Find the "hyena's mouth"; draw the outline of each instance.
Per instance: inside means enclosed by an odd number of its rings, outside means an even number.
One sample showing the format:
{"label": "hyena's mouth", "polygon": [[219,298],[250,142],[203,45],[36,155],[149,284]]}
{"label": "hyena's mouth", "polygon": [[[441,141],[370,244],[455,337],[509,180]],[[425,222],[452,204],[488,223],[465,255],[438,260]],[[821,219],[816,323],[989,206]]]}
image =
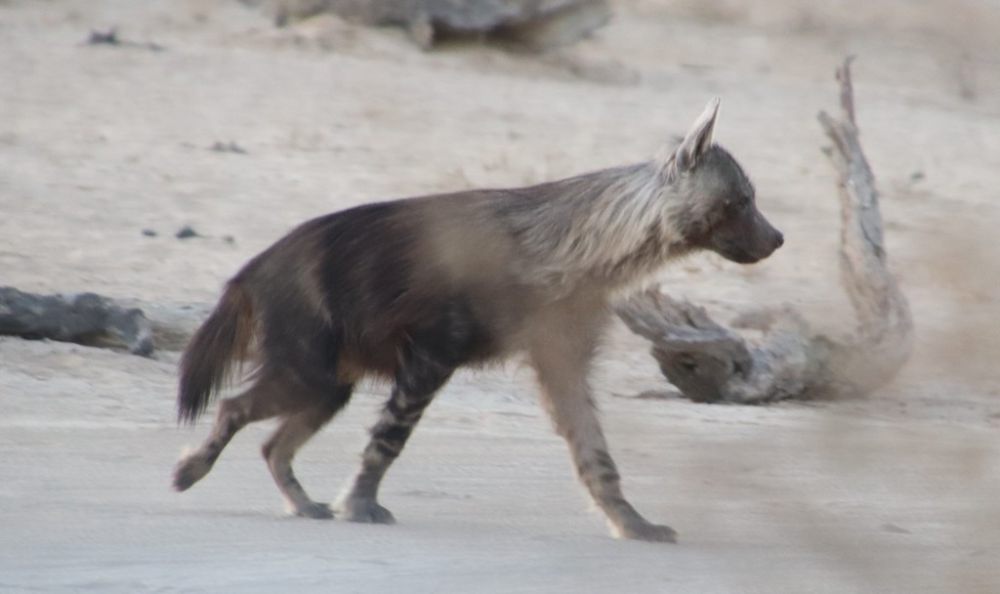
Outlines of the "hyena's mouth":
{"label": "hyena's mouth", "polygon": [[762,257],[754,256],[746,252],[741,252],[736,256],[729,258],[734,262],[742,264],[753,264],[758,262],[764,258]]}
{"label": "hyena's mouth", "polygon": [[776,232],[773,240],[767,243],[759,242],[755,244],[747,245],[743,242],[736,242],[720,241],[714,251],[728,260],[741,264],[753,264],[767,258],[775,252],[783,243],[783,238],[780,233]]}
{"label": "hyena's mouth", "polygon": [[765,258],[767,255],[756,255],[743,248],[731,245],[726,245],[718,253],[728,260],[741,264],[751,264],[756,263]]}

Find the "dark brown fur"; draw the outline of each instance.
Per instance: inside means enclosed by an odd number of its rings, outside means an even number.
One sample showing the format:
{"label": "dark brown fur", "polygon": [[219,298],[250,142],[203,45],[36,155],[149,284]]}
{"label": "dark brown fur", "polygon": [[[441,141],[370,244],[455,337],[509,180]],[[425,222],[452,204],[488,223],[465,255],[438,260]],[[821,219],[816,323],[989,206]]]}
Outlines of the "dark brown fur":
{"label": "dark brown fur", "polygon": [[233,364],[247,358],[247,351],[253,336],[253,311],[250,302],[241,285],[231,282],[226,288],[216,308],[192,339],[181,361],[182,370],[178,401],[179,421],[192,423],[208,406],[212,392],[230,377]]}

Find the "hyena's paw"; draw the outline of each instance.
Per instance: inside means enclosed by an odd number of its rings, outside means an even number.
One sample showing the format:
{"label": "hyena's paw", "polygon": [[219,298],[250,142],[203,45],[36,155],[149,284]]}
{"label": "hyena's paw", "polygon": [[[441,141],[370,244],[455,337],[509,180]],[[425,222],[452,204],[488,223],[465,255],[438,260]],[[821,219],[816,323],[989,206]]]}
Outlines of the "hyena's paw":
{"label": "hyena's paw", "polygon": [[335,516],[329,504],[310,501],[308,503],[295,508],[294,512],[296,516],[314,519],[331,519]]}
{"label": "hyena's paw", "polygon": [[337,517],[344,520],[361,523],[386,524],[395,524],[395,519],[392,513],[387,509],[379,504],[373,499],[347,499],[338,506]]}
{"label": "hyena's paw", "polygon": [[194,454],[181,459],[175,468],[173,480],[173,487],[178,491],[185,491],[202,478],[211,470],[212,464],[201,456]]}
{"label": "hyena's paw", "polygon": [[614,529],[615,534],[618,538],[656,542],[677,543],[677,532],[668,526],[655,524],[644,521],[634,521]]}

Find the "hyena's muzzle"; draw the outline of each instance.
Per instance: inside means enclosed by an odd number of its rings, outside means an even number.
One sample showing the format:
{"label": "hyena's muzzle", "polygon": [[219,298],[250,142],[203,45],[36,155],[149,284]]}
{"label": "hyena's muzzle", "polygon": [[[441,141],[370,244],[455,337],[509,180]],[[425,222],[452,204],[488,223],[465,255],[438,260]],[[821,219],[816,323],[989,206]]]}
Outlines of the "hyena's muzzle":
{"label": "hyena's muzzle", "polygon": [[769,222],[750,200],[739,206],[716,227],[709,236],[709,248],[729,260],[743,264],[751,264],[766,258],[784,244],[783,234]]}

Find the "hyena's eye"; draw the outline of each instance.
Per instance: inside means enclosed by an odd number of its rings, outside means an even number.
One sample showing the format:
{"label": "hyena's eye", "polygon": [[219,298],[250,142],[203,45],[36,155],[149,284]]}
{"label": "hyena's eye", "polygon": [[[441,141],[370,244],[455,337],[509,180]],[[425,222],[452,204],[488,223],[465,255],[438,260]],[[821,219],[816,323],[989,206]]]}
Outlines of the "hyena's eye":
{"label": "hyena's eye", "polygon": [[749,196],[745,195],[741,195],[734,198],[729,201],[728,206],[734,210],[741,211],[745,210],[752,205],[752,200]]}

